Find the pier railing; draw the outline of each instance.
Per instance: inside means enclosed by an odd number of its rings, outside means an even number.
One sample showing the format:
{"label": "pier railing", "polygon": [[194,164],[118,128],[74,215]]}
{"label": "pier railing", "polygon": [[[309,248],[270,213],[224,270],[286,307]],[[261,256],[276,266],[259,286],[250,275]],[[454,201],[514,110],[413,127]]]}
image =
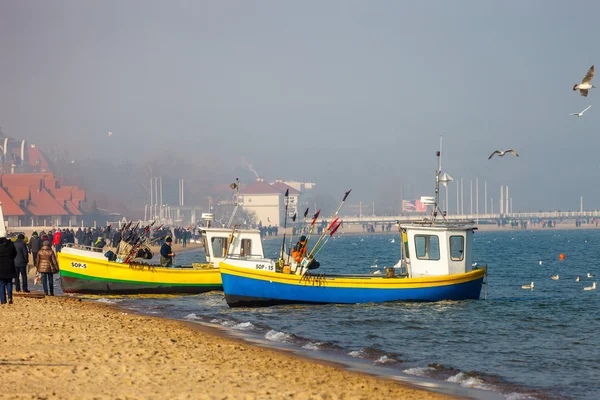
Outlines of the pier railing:
{"label": "pier railing", "polygon": [[[519,220],[540,219],[569,219],[592,218],[600,218],[600,211],[596,210],[594,211],[572,212],[573,211],[563,212],[559,211],[547,212],[504,213],[506,214],[495,213],[481,214],[450,214],[445,216],[446,220],[457,221],[471,220],[472,221],[495,221],[503,219],[515,219]],[[414,221],[421,220],[428,215],[422,214],[415,214],[413,215],[381,216],[376,215],[372,216],[346,216],[342,218],[345,224],[380,223],[394,223],[399,220],[404,221]],[[326,218],[321,220],[327,220]]]}

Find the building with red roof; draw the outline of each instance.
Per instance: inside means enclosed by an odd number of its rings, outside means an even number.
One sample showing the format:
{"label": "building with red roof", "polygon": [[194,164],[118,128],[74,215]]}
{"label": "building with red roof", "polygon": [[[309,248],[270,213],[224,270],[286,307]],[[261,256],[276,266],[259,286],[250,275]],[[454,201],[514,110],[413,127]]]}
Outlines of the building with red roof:
{"label": "building with red roof", "polygon": [[6,136],[0,130],[0,201],[5,219],[5,224],[9,227],[40,225],[54,226],[77,225],[81,222],[83,216],[82,209],[83,204],[86,200],[86,192],[78,187],[63,185],[62,179],[56,178],[51,171],[52,165],[41,149],[34,144],[29,144],[24,140],[19,140]]}
{"label": "building with red roof", "polygon": [[[288,192],[288,217],[292,217],[294,214],[298,214],[299,201],[300,195],[300,191],[291,186],[287,184],[281,179],[276,179],[276,181],[270,185],[284,195],[285,195],[286,191]],[[285,203],[285,197],[284,200]]]}
{"label": "building with red roof", "polygon": [[279,226],[282,224],[284,215],[284,197],[281,191],[265,182],[263,178],[259,177],[256,182],[247,186],[242,186],[239,197],[239,203],[247,213],[254,215],[255,222],[267,226]]}
{"label": "building with red roof", "polygon": [[8,219],[8,226],[55,226],[78,225],[82,218],[83,214],[80,208],[86,198],[85,191],[73,186],[63,186],[61,180],[54,177],[53,173],[23,173],[19,174],[0,174],[0,200],[2,204],[4,216]]}

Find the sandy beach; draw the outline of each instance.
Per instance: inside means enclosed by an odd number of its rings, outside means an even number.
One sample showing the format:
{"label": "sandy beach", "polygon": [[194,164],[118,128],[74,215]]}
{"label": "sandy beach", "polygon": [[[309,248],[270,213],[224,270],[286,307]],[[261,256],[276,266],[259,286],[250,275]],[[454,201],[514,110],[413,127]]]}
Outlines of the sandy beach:
{"label": "sandy beach", "polygon": [[258,347],[221,336],[207,328],[193,328],[181,322],[126,313],[112,306],[63,297],[48,297],[41,299],[15,297],[15,304],[1,306],[0,313],[3,329],[0,363],[3,399],[252,399],[445,399],[451,396],[414,388],[397,382],[345,370],[335,365],[304,359],[279,351]]}

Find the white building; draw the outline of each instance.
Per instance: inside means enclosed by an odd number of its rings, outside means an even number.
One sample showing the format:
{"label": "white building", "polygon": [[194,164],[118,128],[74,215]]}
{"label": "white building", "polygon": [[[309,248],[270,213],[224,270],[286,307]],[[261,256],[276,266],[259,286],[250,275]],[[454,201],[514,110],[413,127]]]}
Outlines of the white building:
{"label": "white building", "polygon": [[288,191],[288,217],[292,217],[295,213],[298,215],[298,208],[300,204],[300,192],[294,188],[284,183],[280,178],[270,185],[281,192],[284,196],[284,202],[283,206],[285,211],[285,192]]}
{"label": "white building", "polygon": [[265,182],[260,176],[255,183],[241,189],[239,197],[239,203],[247,213],[254,213],[256,223],[262,223],[263,226],[281,226],[283,222],[283,216],[285,208],[284,198],[284,194],[277,189]]}

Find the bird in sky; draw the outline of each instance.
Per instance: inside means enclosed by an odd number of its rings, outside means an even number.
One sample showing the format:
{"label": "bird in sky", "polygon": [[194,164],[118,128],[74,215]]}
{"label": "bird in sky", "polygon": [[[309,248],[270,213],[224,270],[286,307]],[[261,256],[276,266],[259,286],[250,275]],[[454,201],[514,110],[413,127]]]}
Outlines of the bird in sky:
{"label": "bird in sky", "polygon": [[591,81],[594,75],[594,66],[592,65],[588,71],[581,84],[576,84],[573,86],[573,90],[575,91],[579,89],[580,91],[580,95],[586,97],[587,97],[588,93],[588,90],[596,87],[591,84]]}
{"label": "bird in sky", "polygon": [[112,132],[108,132],[108,135],[109,137],[113,135]]}
{"label": "bird in sky", "polygon": [[579,113],[574,113],[568,114],[571,116],[573,116],[582,117],[585,112],[590,108],[591,108],[591,105],[589,106],[585,109]]}
{"label": "bird in sky", "polygon": [[519,155],[515,150],[511,149],[503,151],[497,150],[496,150],[489,156],[488,160],[492,158],[495,154],[497,154],[501,157],[503,157],[505,154],[510,153],[514,154],[517,157],[519,157]]}

